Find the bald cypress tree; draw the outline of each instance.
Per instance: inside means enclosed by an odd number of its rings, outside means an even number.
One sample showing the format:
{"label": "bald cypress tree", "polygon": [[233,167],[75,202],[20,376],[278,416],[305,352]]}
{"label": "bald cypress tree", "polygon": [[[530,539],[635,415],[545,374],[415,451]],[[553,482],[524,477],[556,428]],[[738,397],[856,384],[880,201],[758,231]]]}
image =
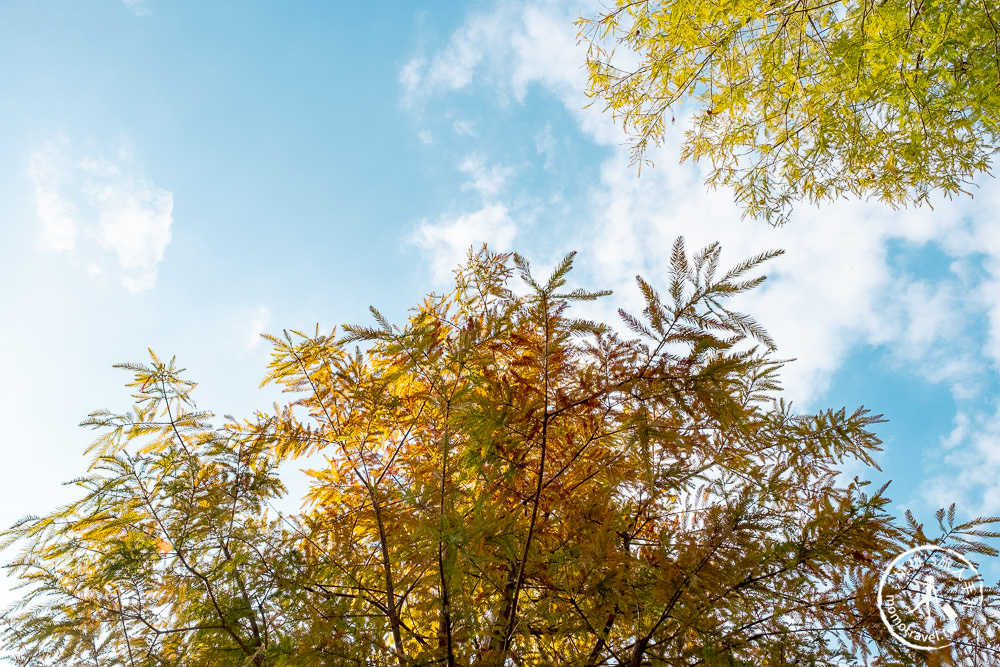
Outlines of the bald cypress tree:
{"label": "bald cypress tree", "polygon": [[[567,287],[572,254],[542,281],[517,254],[471,253],[449,294],[428,296],[399,327],[374,310],[374,325],[276,336],[267,379],[291,392],[287,405],[218,427],[192,404],[192,385],[170,361],[128,366],[136,405],[126,413],[97,412],[84,423],[101,430],[78,501],[45,517],[29,517],[6,532],[6,545],[19,550],[9,568],[26,585],[24,600],[6,613],[0,642],[16,664],[26,665],[579,665],[776,665],[923,664],[925,656],[893,641],[880,619],[875,599],[880,573],[901,551],[929,540],[920,526],[895,521],[883,491],[836,474],[847,460],[874,467],[879,417],[863,409],[800,414],[781,398],[774,344],[756,320],[729,308],[726,301],[763,281],[754,271],[775,252],[758,255],[723,272],[717,244],[689,257],[678,239],[661,290],[638,278],[646,308],[617,327],[573,316],[573,305],[609,296]],[[299,456],[323,454],[301,514],[281,517],[269,505],[283,493],[277,466]],[[989,588],[980,616],[967,618],[949,658],[958,664],[996,654],[995,588]],[[978,543],[990,518],[959,525],[941,513],[942,541],[969,555],[995,553]]]}

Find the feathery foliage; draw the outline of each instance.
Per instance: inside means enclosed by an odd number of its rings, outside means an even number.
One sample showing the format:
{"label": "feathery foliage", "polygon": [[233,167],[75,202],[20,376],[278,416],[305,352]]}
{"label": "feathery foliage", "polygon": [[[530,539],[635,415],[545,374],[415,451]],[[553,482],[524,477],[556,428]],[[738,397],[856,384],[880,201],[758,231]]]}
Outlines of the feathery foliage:
{"label": "feathery foliage", "polygon": [[926,202],[934,190],[950,195],[965,191],[977,174],[987,172],[1000,143],[1000,7],[990,0],[834,0],[830,2],[735,0],[618,0],[600,16],[578,22],[588,42],[589,94],[602,99],[630,136],[633,162],[644,163],[648,146],[662,142],[676,111],[693,115],[680,156],[709,162],[708,184],[731,186],[744,214],[784,223],[796,201],[820,202],[848,195],[875,197],[894,206]]}
{"label": "feathery foliage", "polygon": [[[990,518],[954,525],[954,509],[940,517],[942,535],[931,540],[916,523],[898,525],[886,510],[885,488],[871,491],[863,480],[842,481],[835,472],[846,460],[874,466],[879,418],[864,409],[798,414],[781,397],[773,342],[755,320],[730,308],[726,300],[761,283],[754,270],[776,253],[765,253],[722,272],[717,244],[689,257],[678,238],[662,296],[651,281],[637,279],[646,304],[640,316],[622,313],[628,336],[603,323],[573,317],[572,306],[609,294],[566,287],[572,254],[542,281],[517,254],[471,253],[450,294],[429,296],[400,327],[373,310],[375,325],[271,337],[273,356],[266,379],[292,392],[288,405],[213,429],[173,362],[123,366],[134,375],[135,408],[124,414],[96,412],[84,423],[100,430],[80,500],[44,517],[27,518],[6,532],[5,546],[21,545],[10,570],[24,582],[26,597],[4,615],[0,644],[23,667],[192,665],[654,665],[918,665],[925,658],[893,642],[879,619],[874,596],[882,567],[908,547],[934,540],[971,556],[996,554],[982,543]],[[300,516],[283,518],[267,508],[283,491],[275,469],[281,462],[318,452],[324,455]],[[983,622],[969,624],[950,658],[958,664],[996,653],[995,588],[989,588]],[[516,277],[528,286],[525,295],[513,291]]]}

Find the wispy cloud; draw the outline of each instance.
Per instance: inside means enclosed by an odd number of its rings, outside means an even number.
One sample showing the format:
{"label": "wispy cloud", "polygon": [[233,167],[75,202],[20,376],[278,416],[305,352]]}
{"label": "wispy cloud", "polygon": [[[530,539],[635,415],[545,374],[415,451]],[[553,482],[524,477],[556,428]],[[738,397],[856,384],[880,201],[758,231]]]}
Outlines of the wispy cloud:
{"label": "wispy cloud", "polygon": [[964,511],[974,515],[997,516],[1000,512],[1000,486],[996,483],[1000,476],[1000,402],[985,411],[960,411],[955,417],[953,431],[942,440],[941,451],[928,457],[936,471],[920,486],[923,496],[920,500],[928,507],[946,506],[953,502],[961,504]]}
{"label": "wispy cloud", "polygon": [[586,73],[582,67],[587,47],[579,42],[573,22],[583,13],[593,13],[594,5],[582,0],[571,0],[567,2],[531,2],[509,1],[497,3],[487,11],[474,13],[452,34],[446,47],[429,57],[417,56],[408,61],[400,70],[399,79],[403,87],[403,103],[407,106],[416,106],[437,95],[481,84],[504,102],[524,100],[532,86],[538,86],[561,101],[592,138],[605,145],[615,145],[621,141],[621,135],[612,124],[607,123],[599,105],[590,105],[585,93]]}
{"label": "wispy cloud", "polygon": [[485,242],[495,250],[509,249],[517,233],[517,226],[506,207],[499,204],[490,204],[477,211],[455,217],[444,217],[436,222],[424,221],[420,223],[410,240],[428,256],[435,281],[439,283],[448,282],[453,270],[464,260],[470,247],[476,248]]}
{"label": "wispy cloud", "polygon": [[150,15],[152,11],[148,8],[146,0],[123,0],[124,5],[133,13],[138,16]]}
{"label": "wispy cloud", "polygon": [[550,169],[553,163],[553,159],[556,149],[556,142],[552,133],[551,124],[547,122],[542,130],[535,135],[535,143],[536,151],[539,155],[543,155],[545,159],[543,166],[546,169]]}
{"label": "wispy cloud", "polygon": [[513,172],[513,168],[497,165],[487,165],[484,158],[476,153],[464,158],[458,168],[471,179],[462,185],[462,189],[473,189],[484,197],[492,197],[499,194]]}
{"label": "wispy cloud", "polygon": [[61,149],[66,142],[57,140],[49,143],[31,156],[28,171],[28,175],[33,184],[36,210],[41,227],[40,242],[42,249],[49,251],[69,251],[75,248],[78,234],[77,213],[73,204],[62,196],[68,175],[62,163]]}
{"label": "wispy cloud", "polygon": [[399,80],[403,87],[403,103],[411,106],[443,90],[458,90],[472,83],[481,65],[494,65],[494,56],[509,44],[509,35],[504,32],[518,9],[513,3],[500,3],[487,13],[471,15],[461,29],[454,33],[445,48],[430,59],[419,56],[412,58],[400,69]]}
{"label": "wispy cloud", "polygon": [[426,67],[426,60],[421,57],[415,57],[407,62],[401,69],[399,75],[399,81],[402,86],[407,97],[413,97],[419,89],[424,75],[424,71]]}
{"label": "wispy cloud", "polygon": [[455,121],[453,124],[453,128],[456,134],[460,136],[476,137],[477,133],[474,122],[467,120],[461,119]]}
{"label": "wispy cloud", "polygon": [[107,253],[113,254],[117,262],[119,279],[128,291],[137,292],[149,289],[155,284],[158,266],[170,241],[173,218],[173,194],[156,186],[144,176],[127,146],[119,147],[112,159],[101,155],[80,157],[74,154],[67,139],[58,138],[47,143],[31,156],[27,173],[34,186],[36,210],[41,227],[40,246],[44,251],[67,252],[82,256],[91,276],[103,273]]}

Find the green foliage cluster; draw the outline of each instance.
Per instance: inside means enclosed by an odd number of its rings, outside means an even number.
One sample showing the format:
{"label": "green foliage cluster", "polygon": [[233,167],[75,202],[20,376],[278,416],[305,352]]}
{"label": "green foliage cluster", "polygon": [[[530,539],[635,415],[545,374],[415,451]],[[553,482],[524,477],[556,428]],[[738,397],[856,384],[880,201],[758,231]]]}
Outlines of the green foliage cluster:
{"label": "green foliage cluster", "polygon": [[[25,598],[3,615],[0,643],[14,664],[29,667],[420,665],[916,665],[924,658],[889,639],[873,599],[882,567],[906,548],[929,540],[917,523],[898,525],[886,510],[884,491],[836,475],[846,460],[871,466],[880,441],[870,429],[881,420],[864,409],[799,414],[781,400],[774,346],[760,325],[725,302],[764,280],[751,275],[770,252],[721,271],[718,244],[689,257],[678,239],[663,294],[640,277],[646,307],[640,317],[622,313],[627,333],[571,315],[571,306],[609,294],[566,288],[571,255],[543,282],[517,254],[471,253],[450,294],[429,296],[399,328],[374,311],[376,324],[276,338],[268,378],[293,394],[287,405],[217,429],[191,402],[192,385],[170,361],[131,365],[134,410],[119,414],[96,412],[84,423],[100,430],[79,500],[46,516],[26,518],[5,533],[4,547],[20,549],[9,568],[24,584]],[[269,507],[284,492],[276,468],[287,460],[323,453],[302,513],[286,518]],[[964,665],[998,653],[994,586],[980,618],[969,620],[949,659]],[[945,527],[940,541],[966,554],[996,554],[977,540],[994,536],[984,519]]]}
{"label": "green foliage cluster", "polygon": [[931,192],[963,193],[977,174],[987,172],[1000,143],[1000,7],[990,0],[834,0],[826,3],[803,0],[617,0],[612,10],[579,23],[589,44],[589,93],[603,100],[629,133],[634,161],[642,162],[650,144],[661,143],[676,111],[693,114],[681,155],[709,163],[709,184],[731,186],[744,214],[784,223],[796,201],[818,202],[848,195],[874,197],[894,205],[927,202]]}

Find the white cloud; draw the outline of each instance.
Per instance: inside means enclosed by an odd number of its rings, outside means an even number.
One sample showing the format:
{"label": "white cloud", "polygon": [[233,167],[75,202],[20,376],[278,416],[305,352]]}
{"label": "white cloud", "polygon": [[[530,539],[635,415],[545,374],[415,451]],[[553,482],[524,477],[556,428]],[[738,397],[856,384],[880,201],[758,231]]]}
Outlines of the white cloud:
{"label": "white cloud", "polygon": [[974,298],[987,313],[988,324],[988,339],[983,352],[996,368],[1000,368],[1000,221],[996,215],[1000,207],[1000,184],[995,179],[984,183],[972,204],[964,206],[966,217],[972,221],[964,233],[948,240],[947,252],[954,256],[964,257],[973,256],[980,262],[986,276],[966,298]]}
{"label": "white cloud", "polygon": [[543,166],[546,169],[550,169],[552,165],[554,154],[555,156],[556,143],[552,131],[550,123],[547,122],[542,130],[535,135],[535,142],[536,152],[540,155],[544,155],[545,159]]}
{"label": "white cloud", "polygon": [[515,56],[511,80],[514,93],[519,100],[523,100],[530,85],[539,84],[548,91],[556,93],[564,103],[571,102],[576,107],[576,102],[585,100],[584,94],[586,79],[586,73],[582,66],[585,60],[586,47],[578,42],[577,31],[573,23],[580,13],[581,3],[573,2],[560,5],[552,3],[526,4],[520,13],[518,30],[510,32],[510,42]]}
{"label": "white cloud", "polygon": [[620,132],[606,120],[599,104],[591,106],[585,94],[586,73],[582,66],[586,53],[586,45],[579,42],[575,21],[581,14],[593,14],[598,8],[593,3],[580,0],[562,2],[544,1],[538,3],[509,1],[496,3],[489,11],[472,14],[461,27],[454,32],[445,48],[430,58],[416,57],[402,67],[399,77],[404,89],[404,103],[410,105],[442,93],[461,89],[477,84],[487,84],[502,102],[523,102],[531,87],[536,84],[560,100],[580,124],[582,130],[602,145],[615,145],[622,140]]}
{"label": "white cloud", "polygon": [[497,46],[504,42],[506,23],[503,18],[507,12],[506,5],[501,3],[489,13],[473,15],[462,28],[453,35],[447,47],[427,64],[422,83],[427,87],[424,92],[428,93],[443,89],[460,89],[472,82],[475,71],[482,61],[485,54],[493,52]]}
{"label": "white cloud", "polygon": [[[741,220],[726,192],[706,192],[692,170],[667,165],[646,172],[638,179],[623,153],[618,151],[602,165],[600,184],[593,186],[590,196],[591,219],[575,242],[584,250],[587,264],[594,267],[598,284],[612,286],[620,297],[631,296],[633,311],[641,310],[632,279],[637,272],[658,284],[665,280],[665,266],[674,238],[684,235],[690,252],[716,241],[723,243],[724,261],[731,263],[765,250],[783,248],[788,253],[760,269],[770,277],[764,287],[735,303],[739,308],[754,315],[775,336],[781,356],[798,358],[783,374],[788,393],[798,401],[809,401],[823,392],[831,376],[854,344],[883,338],[877,300],[891,281],[885,266],[884,224],[873,218],[854,215],[849,206],[840,208],[837,224],[811,219],[779,230]],[[852,238],[852,244],[839,243],[841,238]]]}
{"label": "white cloud", "polygon": [[460,136],[476,137],[477,133],[475,129],[475,123],[468,120],[456,120],[453,124],[453,128],[456,134]]}
{"label": "white cloud", "polygon": [[480,210],[453,218],[444,218],[435,223],[424,220],[410,239],[412,243],[423,250],[429,258],[434,280],[439,283],[445,283],[450,280],[453,270],[463,263],[470,247],[477,249],[484,242],[497,251],[509,249],[517,233],[517,225],[510,216],[507,208],[499,204],[488,204]]}
{"label": "white cloud", "polygon": [[104,254],[113,252],[118,264],[118,278],[129,291],[136,292],[151,288],[155,283],[158,268],[171,237],[173,194],[157,187],[142,174],[128,148],[120,148],[113,160],[101,156],[78,158],[73,156],[68,140],[61,138],[46,144],[32,155],[27,173],[34,186],[37,214],[41,225],[40,244],[43,250],[55,252],[71,252],[84,257],[88,274],[95,276],[103,273]]}
{"label": "white cloud", "polygon": [[151,15],[151,10],[146,5],[146,0],[123,0],[124,5],[137,16]]}
{"label": "white cloud", "polygon": [[[841,201],[818,208],[801,205],[789,225],[779,228],[741,219],[728,191],[706,191],[698,169],[667,159],[668,147],[652,154],[658,166],[637,177],[622,149],[603,161],[600,181],[591,187],[588,210],[590,218],[576,244],[587,253],[586,263],[598,267],[599,283],[618,288],[618,295],[632,294],[631,274],[641,273],[661,280],[672,240],[683,233],[691,250],[719,240],[730,263],[766,249],[783,248],[787,254],[763,267],[768,282],[740,302],[740,308],[761,320],[777,341],[780,355],[797,359],[784,370],[785,384],[792,398],[805,404],[819,397],[848,357],[861,346],[881,346],[898,365],[898,370],[948,385],[956,399],[969,399],[984,387],[984,353],[975,342],[976,319],[984,313],[996,315],[1000,341],[1000,281],[978,279],[962,259],[988,246],[982,232],[969,233],[968,219],[992,220],[986,201],[974,204],[981,212],[973,214],[968,201],[897,212],[873,202]],[[944,251],[944,270],[934,277],[910,274],[891,260],[901,253],[913,255],[921,250]]]}
{"label": "white cloud", "polygon": [[942,442],[942,449],[932,460],[937,472],[923,482],[921,502],[931,508],[946,506],[953,502],[960,504],[965,514],[995,516],[1000,515],[1000,485],[996,484],[1000,476],[1000,404],[996,404],[992,412],[973,413],[959,412],[955,417],[953,430]]}
{"label": "white cloud", "polygon": [[469,176],[471,180],[462,185],[462,189],[473,189],[485,197],[491,197],[499,194],[508,179],[513,173],[513,169],[497,165],[487,166],[482,156],[474,154],[465,157],[458,167],[461,171]]}
{"label": "white cloud", "polygon": [[426,61],[422,58],[417,57],[412,59],[405,64],[401,70],[399,76],[399,80],[408,96],[414,95],[419,88],[423,75],[423,71],[426,65]]}
{"label": "white cloud", "polygon": [[42,227],[40,238],[41,247],[48,251],[70,251],[75,248],[78,234],[78,226],[76,222],[76,210],[72,203],[63,198],[60,193],[64,186],[65,177],[61,157],[62,150],[66,142],[63,138],[49,142],[33,155],[29,161],[28,175],[33,184],[37,216]]}
{"label": "white cloud", "polygon": [[430,146],[433,142],[433,137],[430,131],[423,129],[418,132],[418,137],[421,142],[425,145]]}
{"label": "white cloud", "polygon": [[[535,46],[533,40],[549,38],[559,42],[551,47],[556,53],[567,39],[575,43],[575,32],[572,28],[572,21],[575,16],[569,7],[558,8],[552,3],[546,6],[562,15],[569,18],[569,22],[547,36],[541,33],[555,25],[555,20],[550,21],[551,13],[542,12],[536,16],[530,7],[526,9],[520,2],[496,2],[488,12],[473,13],[451,37],[446,47],[430,58],[416,57],[407,62],[400,70],[399,79],[404,89],[403,103],[410,105],[442,92],[462,89],[483,78],[499,83],[503,89],[496,91],[503,97],[523,98],[525,86],[535,80],[544,78],[544,66],[522,61],[517,64],[519,75],[514,81],[510,80],[507,72],[512,58],[523,59],[546,53],[528,53],[525,44]],[[518,38],[518,32],[529,32],[526,43]],[[568,38],[565,34],[567,24],[570,29]]]}

